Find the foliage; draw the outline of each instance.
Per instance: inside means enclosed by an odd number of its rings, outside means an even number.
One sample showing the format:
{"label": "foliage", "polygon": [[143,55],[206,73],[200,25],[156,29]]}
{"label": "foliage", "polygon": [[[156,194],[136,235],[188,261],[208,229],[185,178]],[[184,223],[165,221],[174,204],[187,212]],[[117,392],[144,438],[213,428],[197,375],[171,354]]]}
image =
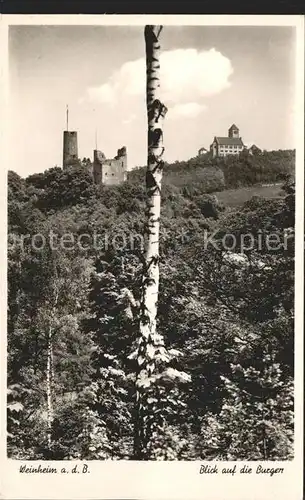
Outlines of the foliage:
{"label": "foliage", "polygon": [[[280,150],[278,151],[265,151],[258,155],[250,155],[246,154],[237,156],[231,155],[224,158],[219,157],[213,158],[209,155],[204,155],[171,164],[165,164],[164,173],[164,186],[176,186],[183,193],[185,197],[191,198],[194,196],[217,191],[245,186],[249,186],[261,183],[267,183],[284,182],[289,176],[294,174],[295,156],[295,150]],[[140,167],[129,172],[129,181],[139,185],[143,185],[145,177],[145,167]]]}
{"label": "foliage", "polygon": [[[294,296],[294,234],[295,200],[294,179],[286,173],[292,171],[294,152],[264,152],[253,157],[220,159],[198,158],[166,166],[161,215],[160,268],[161,277],[158,310],[158,332],[163,337],[169,359],[161,360],[156,386],[163,394],[159,401],[167,415],[166,423],[154,436],[154,460],[285,460],[293,457]],[[11,171],[8,178],[8,405],[8,456],[20,459],[133,459],[133,437],[135,422],[136,333],[138,326],[143,243],[140,237],[143,233],[145,195],[142,185],[142,169],[131,173],[128,182],[116,187],[95,186],[82,166],[63,171],[57,168],[23,179]],[[223,177],[227,186],[248,185],[258,182],[282,181],[283,196],[269,199],[257,196],[240,205],[228,207],[209,190],[224,190]],[[52,447],[48,445],[46,402],[47,336],[52,329],[53,367],[52,400],[53,404]],[[270,249],[262,236],[277,235],[282,244]],[[63,248],[57,243],[67,232],[74,237],[74,244]],[[223,238],[228,234],[237,241],[232,249],[223,248]],[[52,249],[48,238],[52,230],[56,234],[57,247]],[[206,234],[215,234],[216,247],[206,244]],[[99,245],[93,245],[93,236],[99,233]],[[252,235],[252,240],[243,241],[245,233]],[[31,238],[36,234],[36,248]],[[81,236],[83,245],[75,244]]]}

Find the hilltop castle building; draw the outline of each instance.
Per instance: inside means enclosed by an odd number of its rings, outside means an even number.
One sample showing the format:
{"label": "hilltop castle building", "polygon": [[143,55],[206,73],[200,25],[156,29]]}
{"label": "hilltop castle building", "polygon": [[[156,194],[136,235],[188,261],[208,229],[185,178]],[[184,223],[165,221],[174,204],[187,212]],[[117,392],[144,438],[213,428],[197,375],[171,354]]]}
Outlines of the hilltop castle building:
{"label": "hilltop castle building", "polygon": [[104,154],[104,153],[96,149],[93,152],[93,162],[87,161],[82,163],[78,157],[78,152],[77,131],[64,131],[63,138],[63,169],[73,166],[83,166],[92,176],[95,184],[114,185],[120,184],[127,180],[127,151],[125,146],[117,150],[117,154],[113,159],[107,159]]}
{"label": "hilltop castle building", "polygon": [[228,137],[221,137],[215,136],[213,142],[210,147],[210,151],[213,157],[223,157],[229,155],[238,155],[245,147],[241,138],[239,135],[239,128],[234,124],[228,129]]}
{"label": "hilltop castle building", "polygon": [[204,155],[208,153],[208,151],[205,147],[201,147],[198,151],[198,156],[200,156]]}

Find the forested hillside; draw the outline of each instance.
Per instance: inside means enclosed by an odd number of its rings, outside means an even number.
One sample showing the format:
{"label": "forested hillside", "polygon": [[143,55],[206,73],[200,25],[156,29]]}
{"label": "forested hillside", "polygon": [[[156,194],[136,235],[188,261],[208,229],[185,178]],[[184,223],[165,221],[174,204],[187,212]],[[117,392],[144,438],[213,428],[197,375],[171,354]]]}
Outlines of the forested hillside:
{"label": "forested hillside", "polygon": [[[160,440],[155,459],[171,460],[287,460],[293,457],[294,303],[294,151],[281,151],[246,157],[217,160],[200,158],[165,166],[162,194],[160,284],[158,311],[158,331],[163,335],[170,357],[166,377],[159,382],[169,396],[163,403],[162,411],[167,415],[167,434]],[[114,187],[95,186],[88,174],[81,167],[64,170],[54,168],[24,179],[9,171],[8,183],[8,455],[20,459],[133,459],[135,396],[135,342],[138,329],[145,199],[144,169],[132,171],[126,184]],[[255,196],[241,205],[228,207],[214,196],[213,192],[265,182],[282,182],[281,196],[271,199]]]}
{"label": "forested hillside", "polygon": [[[192,191],[199,189],[201,193],[203,189],[206,193],[245,186],[250,186],[257,183],[278,182],[283,180],[289,174],[293,174],[295,166],[295,150],[265,151],[257,154],[251,155],[246,150],[238,156],[230,155],[223,158],[220,157],[212,158],[209,153],[205,155],[194,157],[187,161],[181,161],[165,165],[163,181],[164,185],[177,186],[185,195],[188,189]],[[143,167],[129,171],[129,179],[131,182],[140,183],[144,182],[145,174],[145,168]]]}

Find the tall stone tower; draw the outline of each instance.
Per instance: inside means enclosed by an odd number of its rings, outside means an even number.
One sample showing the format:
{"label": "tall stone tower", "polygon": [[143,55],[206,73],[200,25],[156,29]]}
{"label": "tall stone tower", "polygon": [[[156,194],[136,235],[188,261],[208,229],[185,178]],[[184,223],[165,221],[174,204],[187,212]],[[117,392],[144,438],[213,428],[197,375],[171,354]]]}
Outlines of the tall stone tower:
{"label": "tall stone tower", "polygon": [[66,113],[66,131],[64,131],[63,140],[63,167],[64,169],[70,166],[78,165],[78,154],[77,131],[68,131],[69,111],[67,104]]}
{"label": "tall stone tower", "polygon": [[238,127],[234,124],[229,128],[228,133],[228,137],[231,138],[239,138],[239,131]]}
{"label": "tall stone tower", "polygon": [[75,131],[64,131],[63,140],[63,168],[68,168],[66,167],[74,165],[78,164],[78,153],[77,132]]}

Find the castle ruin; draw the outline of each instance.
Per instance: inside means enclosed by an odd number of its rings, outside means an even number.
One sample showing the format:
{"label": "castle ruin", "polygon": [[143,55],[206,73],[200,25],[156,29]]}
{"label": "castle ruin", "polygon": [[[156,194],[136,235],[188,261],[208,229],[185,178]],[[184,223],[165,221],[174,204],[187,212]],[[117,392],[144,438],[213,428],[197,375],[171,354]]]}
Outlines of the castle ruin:
{"label": "castle ruin", "polygon": [[75,131],[69,132],[71,131],[64,131],[63,140],[63,168],[64,168],[77,165],[79,161],[78,158],[78,149],[77,132]]}
{"label": "castle ruin", "polygon": [[125,146],[119,149],[116,156],[111,159],[107,159],[103,152],[96,149],[93,152],[93,162],[82,163],[78,157],[78,152],[77,131],[64,131],[63,138],[63,169],[73,166],[83,166],[92,175],[93,180],[96,184],[111,185],[117,185],[122,183],[127,180],[127,150]]}
{"label": "castle ruin", "polygon": [[106,159],[104,153],[98,150],[94,150],[93,173],[94,181],[98,184],[110,185],[114,185],[119,184],[127,180],[127,152],[126,147],[121,147],[123,148],[118,149],[117,154],[113,159]]}

